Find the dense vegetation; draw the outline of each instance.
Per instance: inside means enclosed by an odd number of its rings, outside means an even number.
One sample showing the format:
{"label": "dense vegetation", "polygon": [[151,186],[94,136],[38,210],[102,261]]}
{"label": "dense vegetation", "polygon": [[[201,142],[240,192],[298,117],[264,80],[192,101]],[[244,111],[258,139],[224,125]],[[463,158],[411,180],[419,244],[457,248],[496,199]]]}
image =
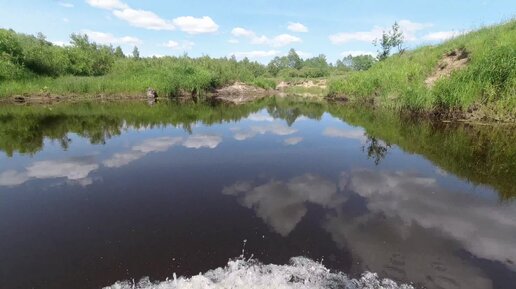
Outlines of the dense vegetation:
{"label": "dense vegetation", "polygon": [[[447,111],[451,109],[459,109],[463,111],[482,109],[484,114],[491,118],[497,119],[514,120],[516,115],[516,19],[501,25],[485,28],[455,38],[440,45],[422,47],[412,51],[403,51],[377,63],[370,70],[350,73],[342,78],[336,79],[330,82],[330,95],[344,97],[350,100],[365,103],[373,103],[377,106],[399,109],[407,109],[419,111]],[[439,80],[432,86],[425,84],[425,80],[438,69],[438,65],[443,56],[457,50],[464,51],[468,58],[465,68],[454,71],[449,77],[445,77]]]}
{"label": "dense vegetation", "polygon": [[200,93],[238,81],[244,82],[265,88],[275,87],[278,77],[285,79],[296,78],[325,77],[353,69],[366,69],[362,60],[359,65],[354,64],[354,57],[346,58],[335,66],[328,63],[324,55],[302,60],[293,48],[286,56],[274,58],[267,66],[245,59],[238,61],[234,57],[213,59],[207,56],[192,58],[186,55],[179,57],[156,57],[142,58],[136,46],[130,57],[126,56],[119,47],[100,45],[90,41],[86,35],[73,34],[69,45],[63,47],[52,44],[41,33],[36,36],[20,34],[10,30],[0,29],[0,96],[9,96],[19,94],[49,93],[62,94],[141,94],[149,87],[153,87],[160,95],[173,96],[181,93],[194,94]]}

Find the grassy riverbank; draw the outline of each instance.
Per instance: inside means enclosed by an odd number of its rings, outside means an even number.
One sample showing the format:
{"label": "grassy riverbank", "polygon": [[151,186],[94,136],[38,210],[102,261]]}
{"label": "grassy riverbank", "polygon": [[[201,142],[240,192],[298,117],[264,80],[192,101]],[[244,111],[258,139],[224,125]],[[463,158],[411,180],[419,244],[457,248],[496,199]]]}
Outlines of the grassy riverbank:
{"label": "grassy riverbank", "polygon": [[[502,120],[516,120],[516,19],[503,24],[485,28],[457,37],[440,45],[423,47],[394,56],[379,62],[367,71],[352,72],[345,76],[331,81],[329,85],[329,95],[333,97],[344,97],[354,102],[365,103],[373,103],[377,106],[400,110],[405,109],[424,112],[448,112],[453,109],[468,113],[473,117],[483,117]],[[443,62],[447,56],[451,57],[455,53],[462,53],[464,67],[453,71],[453,63],[447,65]],[[450,68],[451,75],[443,77],[433,83],[431,77]]]}
{"label": "grassy riverbank", "polygon": [[[59,95],[72,98],[76,96],[143,96],[148,87],[154,88],[160,96],[199,95],[238,81],[268,89],[274,88],[280,83],[289,83],[283,92],[301,95],[327,94],[331,98],[343,98],[352,102],[384,108],[451,117],[486,120],[516,121],[516,27],[516,19],[503,24],[484,28],[455,38],[440,45],[423,47],[400,54],[396,54],[382,61],[372,61],[365,71],[354,71],[353,57],[330,66],[323,54],[303,61],[292,49],[287,56],[277,57],[266,65],[244,59],[239,61],[234,58],[187,57],[156,57],[140,58],[137,54],[127,58],[120,49],[91,42],[85,35],[72,35],[70,45],[63,47],[54,45],[46,40],[43,35],[31,36],[0,29],[0,99],[18,95],[31,96]],[[323,85],[306,85],[311,82]]]}

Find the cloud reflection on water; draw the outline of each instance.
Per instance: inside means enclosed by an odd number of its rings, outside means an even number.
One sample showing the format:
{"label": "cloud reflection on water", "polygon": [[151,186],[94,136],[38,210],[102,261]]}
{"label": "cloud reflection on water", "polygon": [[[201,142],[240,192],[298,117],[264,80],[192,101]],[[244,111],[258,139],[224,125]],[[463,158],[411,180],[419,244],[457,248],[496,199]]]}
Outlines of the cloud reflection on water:
{"label": "cloud reflection on water", "polygon": [[[508,270],[516,271],[515,261],[516,257],[516,202],[502,204],[467,193],[447,191],[440,186],[436,179],[413,173],[394,171],[379,171],[362,169],[342,172],[338,180],[333,181],[310,173],[286,180],[270,180],[262,184],[250,182],[238,182],[223,189],[223,194],[236,196],[241,205],[250,209],[276,232],[283,236],[289,235],[307,213],[309,203],[320,205],[326,210],[322,227],[328,231],[337,245],[351,251],[356,271],[370,270],[405,280],[411,280],[428,288],[492,288],[493,284],[484,272],[457,252],[465,250],[478,258],[490,260],[504,264]],[[348,211],[346,204],[351,196],[359,196],[368,210],[357,215]]]}

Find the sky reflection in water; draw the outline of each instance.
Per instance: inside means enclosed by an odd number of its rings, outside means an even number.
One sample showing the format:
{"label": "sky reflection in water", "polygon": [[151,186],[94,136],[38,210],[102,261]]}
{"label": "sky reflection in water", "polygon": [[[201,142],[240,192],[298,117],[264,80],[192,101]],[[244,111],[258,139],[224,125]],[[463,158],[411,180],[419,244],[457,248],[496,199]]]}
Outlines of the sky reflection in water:
{"label": "sky reflection in water", "polygon": [[[12,157],[0,156],[0,231],[4,233],[0,241],[0,280],[5,280],[10,288],[34,287],[41,288],[89,288],[109,285],[118,280],[148,276],[159,279],[172,276],[173,272],[190,275],[223,265],[240,252],[242,240],[248,240],[246,251],[264,262],[283,263],[293,256],[303,255],[323,262],[333,269],[356,275],[368,270],[389,278],[431,288],[509,288],[516,280],[516,203],[509,200],[501,202],[496,191],[486,186],[475,186],[434,165],[423,156],[405,153],[395,145],[371,139],[363,128],[352,126],[325,113],[319,120],[300,115],[288,122],[263,108],[240,120],[211,125],[193,124],[189,131],[170,125],[142,128],[128,126],[103,144],[92,144],[77,133],[67,134],[71,144],[64,152],[58,143],[46,140],[43,149],[32,156],[17,153]],[[367,152],[379,152],[381,157],[371,159]],[[368,148],[372,143],[380,148]],[[70,273],[70,268],[82,274]]]}

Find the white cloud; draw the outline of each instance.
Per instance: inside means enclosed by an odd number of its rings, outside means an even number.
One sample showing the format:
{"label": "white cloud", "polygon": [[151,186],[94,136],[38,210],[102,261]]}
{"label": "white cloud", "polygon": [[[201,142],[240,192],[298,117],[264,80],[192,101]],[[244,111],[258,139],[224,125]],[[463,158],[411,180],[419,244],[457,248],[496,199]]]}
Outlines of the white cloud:
{"label": "white cloud", "polygon": [[95,163],[91,157],[83,157],[79,158],[74,158],[63,160],[55,160],[37,161],[26,167],[24,171],[20,172],[13,170],[8,170],[0,173],[0,186],[14,186],[22,184],[33,178],[39,179],[62,178],[66,178],[72,181],[80,181],[88,177],[91,172],[99,168],[99,165]]}
{"label": "white cloud", "polygon": [[270,124],[272,125],[251,126],[250,128],[242,129],[238,128],[233,131],[235,132],[234,139],[241,141],[252,138],[260,134],[262,135],[268,133],[280,136],[284,136],[293,134],[298,131],[294,128],[283,125],[277,124]]}
{"label": "white cloud", "polygon": [[180,30],[190,34],[212,33],[217,31],[219,27],[209,16],[205,16],[198,18],[191,16],[184,16],[178,17],[172,20],[167,20],[162,18],[156,14],[154,12],[140,9],[134,9],[125,3],[118,0],[85,0],[91,6],[103,9],[112,10],[114,15],[118,18],[127,22],[132,26],[153,30],[174,30],[177,26]]}
{"label": "white cloud", "polygon": [[351,50],[347,51],[343,51],[340,55],[344,57],[351,55],[353,56],[368,55],[374,56],[377,54],[374,52],[369,51],[355,50]]}
{"label": "white cloud", "polygon": [[86,178],[89,174],[91,172],[99,168],[99,165],[95,163],[88,159],[68,159],[70,160],[58,161],[52,160],[35,162],[31,166],[27,167],[27,175],[30,177],[43,179],[48,178],[56,178],[65,177],[70,180],[80,180]]}
{"label": "white cloud", "polygon": [[204,16],[200,18],[196,18],[191,16],[184,16],[173,19],[173,23],[181,30],[189,34],[193,34],[212,33],[218,31],[219,26],[208,16]]}
{"label": "white cloud", "polygon": [[119,44],[138,45],[142,43],[143,42],[139,39],[135,37],[129,36],[119,37],[115,37],[113,34],[95,31],[87,30],[83,30],[82,32],[88,35],[88,36],[91,40],[100,44]]}
{"label": "white cloud", "polygon": [[245,29],[246,28],[239,27],[235,27],[234,29],[233,27],[231,34],[236,37],[254,37],[255,35],[255,33],[253,31]]}
{"label": "white cloud", "polygon": [[110,10],[118,9],[120,10],[129,8],[130,7],[126,4],[118,0],[86,0],[87,3],[92,6],[98,8]]}
{"label": "white cloud", "polygon": [[157,152],[162,152],[166,151],[171,147],[182,142],[182,137],[159,137],[145,140],[145,141],[138,145],[133,146],[130,151],[122,153],[117,153],[107,160],[103,161],[103,165],[110,168],[117,168],[128,164],[132,162],[141,158],[150,153]]}
{"label": "white cloud", "polygon": [[74,6],[74,4],[67,2],[58,2],[59,5],[66,8],[73,8]]}
{"label": "white cloud", "polygon": [[253,209],[258,217],[260,218],[279,234],[283,236],[287,236],[303,218],[307,211],[306,203],[311,203],[331,208],[340,206],[346,199],[337,195],[337,187],[335,183],[320,176],[309,174],[305,174],[286,181],[271,180],[264,184],[260,185],[255,185],[250,182],[238,182],[223,189],[223,194],[230,195],[238,197],[242,206]]}
{"label": "white cloud", "polygon": [[376,27],[370,31],[352,32],[345,32],[334,34],[329,36],[330,41],[334,44],[342,44],[354,41],[367,42],[371,42],[382,35],[382,28]]}
{"label": "white cloud", "polygon": [[269,40],[269,44],[274,47],[280,47],[292,44],[293,43],[298,43],[302,42],[301,38],[287,34],[282,34],[275,37],[271,40]]}
{"label": "white cloud", "polygon": [[240,27],[235,27],[231,32],[233,36],[238,37],[243,37],[249,39],[251,44],[268,45],[274,47],[280,47],[292,44],[293,43],[297,43],[302,42],[302,38],[288,34],[281,34],[274,37],[270,38],[264,35],[258,36],[254,31],[250,30]]}
{"label": "white cloud", "polygon": [[416,33],[422,30],[424,30],[433,26],[433,24],[429,23],[421,23],[413,22],[409,20],[402,20],[398,22],[403,33],[405,41],[414,41],[418,40],[416,36]]}
{"label": "white cloud", "polygon": [[178,41],[176,41],[171,40],[163,44],[163,46],[176,50],[182,50],[184,51],[192,49],[195,44],[194,42],[190,41],[176,42]]}
{"label": "white cloud", "polygon": [[380,213],[391,219],[400,219],[406,228],[410,228],[414,223],[428,230],[435,230],[451,239],[461,243],[464,248],[472,254],[480,258],[501,262],[516,270],[516,249],[514,245],[516,241],[516,203],[501,204],[497,201],[479,197],[473,194],[447,191],[440,187],[435,179],[417,175],[413,173],[395,172],[378,172],[370,170],[358,170],[343,174],[347,189],[355,192],[367,200],[367,207],[371,213]]}
{"label": "white cloud", "polygon": [[242,59],[246,57],[250,59],[256,59],[276,56],[280,54],[280,51],[276,50],[270,50],[266,51],[262,50],[253,50],[255,51],[239,52],[234,52],[230,54],[233,55],[238,59]]}
{"label": "white cloud", "polygon": [[301,137],[291,137],[293,138],[289,138],[285,139],[283,143],[286,145],[295,145],[301,142],[304,139]]}
{"label": "white cloud", "polygon": [[346,129],[341,129],[332,127],[328,127],[323,131],[323,135],[325,136],[338,138],[342,138],[359,140],[363,142],[365,142],[367,138],[366,139],[365,133],[363,130],[359,130],[353,129],[354,130]]}
{"label": "white cloud", "polygon": [[308,32],[308,28],[304,25],[301,23],[290,22],[287,28],[288,28],[288,30],[295,32]]}
{"label": "white cloud", "polygon": [[0,186],[14,186],[19,185],[26,182],[30,177],[28,176],[26,172],[19,172],[15,170],[8,170],[1,173],[0,174]]}
{"label": "white cloud", "polygon": [[[383,31],[388,31],[391,27],[384,27],[374,26],[371,30],[367,31],[349,32],[345,32],[334,34],[329,36],[330,41],[334,44],[342,44],[354,41],[363,42],[368,42],[370,43],[376,39],[381,37]],[[429,23],[423,23],[413,22],[409,20],[402,20],[398,22],[398,23],[406,41],[417,41],[416,33],[420,31],[428,28],[434,26]]]}
{"label": "white cloud", "polygon": [[138,10],[130,8],[125,8],[127,9],[113,11],[113,14],[118,18],[128,22],[131,26],[137,27],[144,28],[152,30],[174,30],[175,28],[174,24],[171,21],[165,20],[161,18],[153,12],[144,10]]}
{"label": "white cloud", "polygon": [[67,18],[63,18],[63,20],[62,18],[63,22],[67,23],[71,21]]}
{"label": "white cloud", "polygon": [[217,135],[198,134],[200,135],[192,135],[185,140],[182,145],[185,147],[198,149],[204,147],[212,149],[216,148],[222,141],[222,137],[218,135]]}
{"label": "white cloud", "polygon": [[274,118],[267,113],[261,112],[257,113],[251,113],[246,119],[248,120],[260,122],[265,121],[270,122],[274,121]]}
{"label": "white cloud", "polygon": [[423,40],[432,41],[442,41],[447,40],[461,35],[465,33],[463,33],[456,31],[441,31],[439,32],[428,33],[422,37]]}
{"label": "white cloud", "polygon": [[238,44],[239,42],[239,40],[234,38],[231,39],[230,40],[229,38],[228,43],[233,44]]}

